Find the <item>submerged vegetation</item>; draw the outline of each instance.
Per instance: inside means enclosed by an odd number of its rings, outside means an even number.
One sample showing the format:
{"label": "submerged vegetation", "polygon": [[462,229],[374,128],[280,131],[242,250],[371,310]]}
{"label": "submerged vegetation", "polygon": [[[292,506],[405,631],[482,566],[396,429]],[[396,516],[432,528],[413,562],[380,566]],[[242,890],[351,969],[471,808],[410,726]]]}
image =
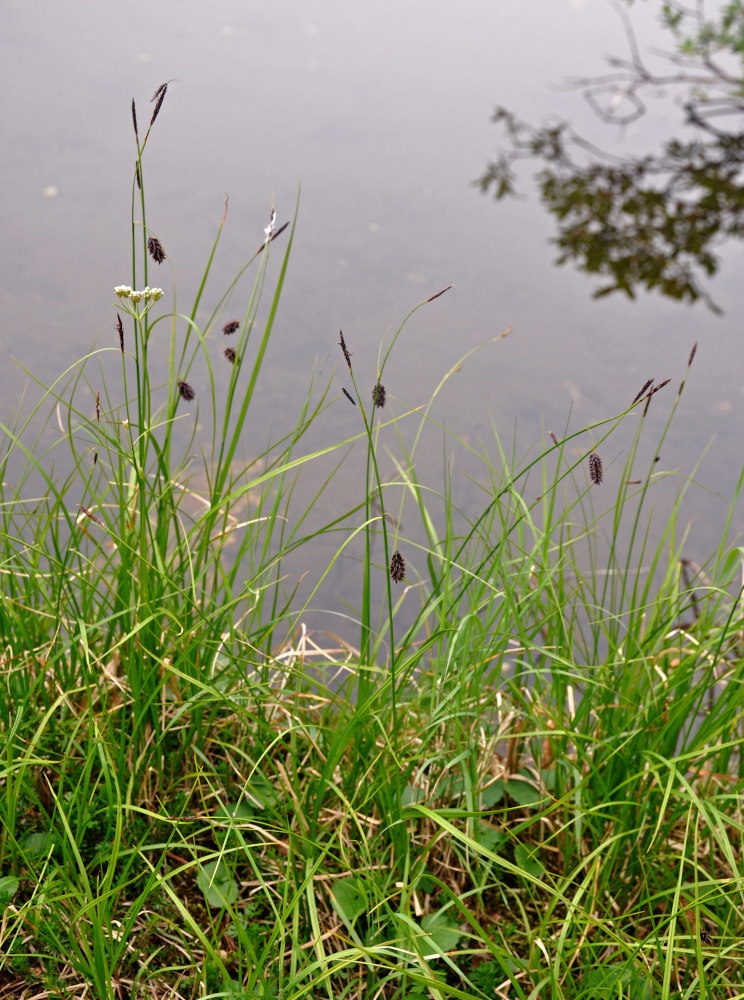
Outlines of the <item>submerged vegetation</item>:
{"label": "submerged vegetation", "polygon": [[[226,212],[189,312],[168,311],[151,272],[171,258],[146,221],[144,150],[132,105],[138,159],[132,188],[132,285],[117,286],[116,334],[43,391],[31,415],[4,427],[0,541],[1,599],[0,996],[11,998],[283,998],[547,998],[599,1000],[740,997],[744,906],[743,858],[742,659],[741,555],[723,525],[719,549],[700,567],[684,556],[679,493],[657,541],[649,530],[651,501],[665,474],[645,451],[649,408],[666,407],[666,437],[695,356],[692,350],[677,393],[668,381],[628,387],[628,408],[589,427],[549,435],[536,458],[513,460],[497,438],[481,455],[483,507],[475,513],[457,510],[448,477],[438,486],[419,481],[415,458],[432,406],[395,414],[389,361],[405,319],[374,373],[356,370],[352,336],[339,338],[343,392],[312,385],[290,432],[247,460],[240,446],[286,279],[295,222],[275,268],[270,262],[282,234],[273,212],[258,250],[219,296],[206,291]],[[335,562],[360,542],[354,633],[320,643],[307,624],[309,602]],[[317,528],[316,508],[352,442],[367,456],[356,505]],[[353,402],[357,434],[312,452],[303,448],[306,432],[324,411]],[[310,597],[304,600],[283,567],[322,540],[328,563],[311,571]],[[46,407],[62,428],[54,450],[68,449],[71,461],[54,463],[35,428]],[[324,487],[311,490],[300,476],[325,459],[334,464]],[[388,434],[397,448],[395,477],[384,480],[379,459]],[[609,443],[623,433],[625,460],[603,463]],[[151,129],[168,90],[157,89]],[[226,310],[247,297],[241,319]]]}

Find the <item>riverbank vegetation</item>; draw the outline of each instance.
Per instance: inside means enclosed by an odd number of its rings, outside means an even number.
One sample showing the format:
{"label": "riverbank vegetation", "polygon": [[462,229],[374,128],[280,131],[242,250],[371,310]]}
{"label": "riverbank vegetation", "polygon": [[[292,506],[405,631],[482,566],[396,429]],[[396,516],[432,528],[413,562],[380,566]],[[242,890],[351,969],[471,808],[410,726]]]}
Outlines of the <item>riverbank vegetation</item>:
{"label": "riverbank vegetation", "polygon": [[[111,338],[42,390],[32,412],[4,426],[0,540],[2,795],[0,799],[0,993],[7,998],[330,998],[540,998],[601,1000],[742,997],[742,660],[741,554],[723,524],[720,547],[700,566],[686,558],[680,508],[688,478],[655,531],[649,529],[657,486],[669,478],[656,459],[695,363],[688,345],[674,380],[629,387],[627,408],[589,427],[552,433],[524,460],[495,437],[481,452],[480,509],[457,510],[447,473],[438,484],[419,481],[415,453],[430,407],[396,414],[384,390],[396,334],[375,373],[357,371],[352,334],[327,334],[340,363],[332,384],[311,386],[289,433],[246,460],[240,448],[287,275],[294,231],[272,215],[252,257],[221,293],[211,266],[225,217],[189,311],[178,311],[153,278],[168,261],[167,240],[147,227],[143,138],[132,105],[138,160],[132,190],[132,284],[116,286]],[[335,640],[306,626],[322,579],[352,550],[358,556],[356,581]],[[365,456],[355,504],[318,523],[318,500],[332,490],[350,446]],[[330,408],[353,406],[359,418],[356,433],[311,451],[307,433]],[[321,567],[309,562],[302,591],[284,566],[320,543],[329,554]],[[308,492],[303,474],[321,461],[331,469],[322,487]],[[648,442],[648,412],[666,414],[661,437]],[[387,445],[397,457],[393,477],[385,477],[380,458]],[[155,93],[152,129],[168,92],[165,84]],[[436,309],[437,289],[420,307]]]}

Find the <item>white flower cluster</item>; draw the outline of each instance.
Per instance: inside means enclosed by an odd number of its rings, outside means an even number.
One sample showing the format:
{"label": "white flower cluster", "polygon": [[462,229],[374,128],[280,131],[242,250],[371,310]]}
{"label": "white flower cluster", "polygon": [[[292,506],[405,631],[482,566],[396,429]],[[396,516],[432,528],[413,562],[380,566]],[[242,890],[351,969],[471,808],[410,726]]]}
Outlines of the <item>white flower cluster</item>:
{"label": "white flower cluster", "polygon": [[143,300],[146,302],[156,301],[163,297],[164,293],[162,289],[158,288],[150,288],[148,285],[144,290],[140,291],[133,290],[130,286],[120,285],[114,288],[115,293],[120,300],[129,299],[135,304]]}

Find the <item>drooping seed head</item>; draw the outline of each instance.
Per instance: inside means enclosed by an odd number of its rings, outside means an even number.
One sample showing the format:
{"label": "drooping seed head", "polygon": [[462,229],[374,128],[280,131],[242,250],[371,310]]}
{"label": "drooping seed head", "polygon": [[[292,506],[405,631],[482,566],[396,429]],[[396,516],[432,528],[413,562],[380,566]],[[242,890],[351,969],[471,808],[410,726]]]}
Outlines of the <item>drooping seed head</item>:
{"label": "drooping seed head", "polygon": [[185,381],[181,380],[178,380],[177,385],[180,396],[184,401],[189,402],[195,398],[195,393],[191,385]]}
{"label": "drooping seed head", "polygon": [[588,462],[589,473],[591,481],[596,485],[602,484],[603,479],[603,473],[602,462],[600,458],[596,453],[593,452],[589,455]]}
{"label": "drooping seed head", "polygon": [[400,552],[396,549],[392,556],[389,569],[391,579],[397,583],[402,582],[405,578],[405,561]]}
{"label": "drooping seed head", "polygon": [[166,259],[166,255],[161,243],[156,237],[150,237],[147,241],[148,250],[152,258],[157,264],[161,264]]}
{"label": "drooping seed head", "polygon": [[232,335],[239,329],[240,325],[239,320],[232,320],[224,324],[222,331],[224,335]]}
{"label": "drooping seed head", "polygon": [[155,93],[150,101],[156,101],[152,116],[147,130],[152,127],[161,109],[167,90],[168,83],[161,85]]}
{"label": "drooping seed head", "polygon": [[372,388],[372,401],[374,406],[378,408],[382,408],[385,406],[386,398],[386,391],[384,386],[379,382]]}
{"label": "drooping seed head", "polygon": [[235,349],[231,347],[227,347],[224,351],[224,356],[230,363],[234,365],[237,357]]}

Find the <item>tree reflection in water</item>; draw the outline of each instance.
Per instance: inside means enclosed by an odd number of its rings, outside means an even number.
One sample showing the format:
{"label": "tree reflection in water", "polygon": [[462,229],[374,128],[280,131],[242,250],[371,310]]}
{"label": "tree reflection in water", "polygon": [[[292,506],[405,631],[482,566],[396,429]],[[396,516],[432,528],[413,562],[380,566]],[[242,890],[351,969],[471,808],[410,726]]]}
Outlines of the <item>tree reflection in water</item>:
{"label": "tree reflection in water", "polygon": [[664,57],[669,73],[655,73],[644,63],[625,7],[620,8],[631,58],[610,60],[611,71],[601,78],[574,80],[597,115],[608,123],[626,125],[644,113],[646,93],[673,90],[682,95],[683,123],[697,130],[694,140],[669,139],[659,152],[627,160],[607,153],[582,139],[567,122],[541,127],[530,126],[504,107],[498,107],[492,119],[504,126],[509,144],[477,182],[484,192],[492,192],[497,199],[515,194],[516,164],[525,159],[537,159],[545,164],[536,176],[542,201],[557,221],[558,264],[573,261],[580,270],[609,279],[593,293],[596,298],[619,290],[634,298],[638,289],[655,290],[680,301],[704,301],[712,310],[719,311],[703,284],[718,270],[716,250],[727,238],[744,236],[744,185],[741,174],[744,157],[744,133],[740,116],[744,110],[744,0],[722,4],[710,18],[702,0],[690,9],[675,1],[662,4],[661,20],[674,38],[675,49]]}

